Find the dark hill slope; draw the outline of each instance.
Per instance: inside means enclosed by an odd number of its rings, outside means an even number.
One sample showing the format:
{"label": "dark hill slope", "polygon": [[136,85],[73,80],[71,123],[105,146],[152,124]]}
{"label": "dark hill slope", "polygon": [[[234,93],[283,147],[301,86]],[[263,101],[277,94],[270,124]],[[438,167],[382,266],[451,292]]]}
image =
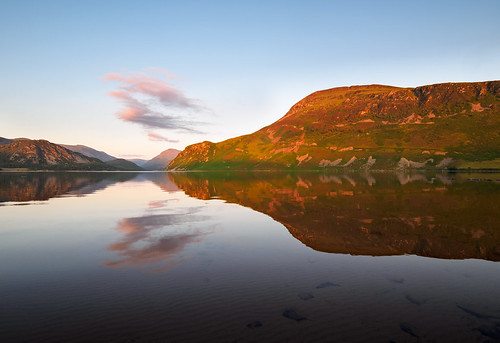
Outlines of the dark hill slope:
{"label": "dark hill slope", "polygon": [[124,159],[115,159],[110,161],[106,161],[105,163],[119,170],[130,171],[141,171],[145,170],[132,162]]}
{"label": "dark hill slope", "polygon": [[458,168],[500,168],[500,81],[439,84],[414,88],[402,88],[378,85],[359,86],[335,88],[316,92],[308,96],[293,106],[286,115],[274,123],[254,133],[217,143],[205,142],[189,146],[167,167],[172,170],[283,169],[325,169],[338,168],[408,169],[422,168],[431,169]]}
{"label": "dark hill slope", "polygon": [[2,137],[0,137],[0,145],[4,145],[9,144],[13,142],[13,140]]}

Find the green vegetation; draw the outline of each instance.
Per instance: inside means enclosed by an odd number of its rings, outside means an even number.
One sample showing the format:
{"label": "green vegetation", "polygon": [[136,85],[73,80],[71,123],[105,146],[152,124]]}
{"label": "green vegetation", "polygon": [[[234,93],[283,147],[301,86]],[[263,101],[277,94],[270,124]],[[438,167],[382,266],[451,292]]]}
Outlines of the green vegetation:
{"label": "green vegetation", "polygon": [[167,168],[173,170],[296,169],[418,169],[481,168],[497,168],[500,157],[500,81],[477,83],[455,83],[426,86],[410,89],[376,85],[338,88],[315,92],[294,105],[286,115],[276,122],[252,134],[234,138],[218,143],[205,142],[187,147]]}

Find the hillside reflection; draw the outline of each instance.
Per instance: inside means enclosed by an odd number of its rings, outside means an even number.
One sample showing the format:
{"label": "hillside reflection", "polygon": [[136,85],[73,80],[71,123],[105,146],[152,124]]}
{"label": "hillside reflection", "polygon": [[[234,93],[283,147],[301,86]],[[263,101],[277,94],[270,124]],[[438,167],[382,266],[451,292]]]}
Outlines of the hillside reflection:
{"label": "hillside reflection", "polygon": [[170,173],[169,176],[187,195],[201,199],[219,198],[231,203],[236,203],[266,214],[283,224],[295,238],[315,250],[332,253],[381,256],[409,254],[446,259],[460,259],[473,258],[500,261],[500,184],[494,179],[495,175],[487,175],[489,181],[473,182],[470,175],[381,173],[377,174],[323,174],[313,173],[291,174],[269,173],[192,173]]}
{"label": "hillside reflection", "polygon": [[2,173],[0,180],[0,203],[7,202],[17,202],[49,200],[51,198],[63,196],[81,196],[92,193],[106,188],[118,182],[123,182],[128,181],[136,177],[138,173],[129,173],[69,172],[61,172],[59,173]]}

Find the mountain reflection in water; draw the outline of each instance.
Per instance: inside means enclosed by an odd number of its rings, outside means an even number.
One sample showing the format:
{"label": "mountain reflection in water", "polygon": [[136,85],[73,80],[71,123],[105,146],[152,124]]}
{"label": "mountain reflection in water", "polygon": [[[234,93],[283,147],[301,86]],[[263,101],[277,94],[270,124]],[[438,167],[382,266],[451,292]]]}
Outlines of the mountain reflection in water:
{"label": "mountain reflection in water", "polygon": [[[88,173],[3,173],[0,179],[0,204],[16,204],[13,202],[41,201],[60,196],[83,196],[106,188],[116,183],[133,180],[151,182],[166,192],[182,190],[191,197],[206,200],[216,198],[244,206],[268,215],[285,226],[294,237],[309,247],[322,252],[380,256],[411,254],[428,257],[451,259],[476,258],[500,262],[500,186],[498,174],[488,174],[362,173],[286,173],[272,172],[246,173],[242,172],[136,173]],[[199,241],[212,230],[199,227],[188,232],[177,228],[182,224],[202,222],[207,218],[195,215],[196,207],[184,213],[165,212],[165,200],[151,201],[144,216],[124,218],[116,224],[116,229],[124,234],[122,238],[109,246],[110,251],[118,252],[119,260],[104,263],[111,267],[126,265],[148,265],[172,258],[186,244]]]}
{"label": "mountain reflection in water", "polygon": [[65,195],[70,196],[81,196],[92,193],[106,188],[115,183],[129,181],[136,177],[138,173],[118,173],[96,172],[52,172],[42,173],[28,172],[26,173],[2,173],[0,179],[0,203],[9,202],[41,201]]}
{"label": "mountain reflection in water", "polygon": [[447,259],[475,258],[500,261],[500,184],[492,178],[496,175],[489,175],[486,182],[472,182],[469,174],[436,174],[380,173],[326,174],[310,173],[292,174],[270,173],[191,173],[170,173],[169,176],[187,195],[201,199],[219,198],[231,203],[236,203],[266,214],[284,225],[293,236],[309,247],[322,252],[380,256],[410,254]]}

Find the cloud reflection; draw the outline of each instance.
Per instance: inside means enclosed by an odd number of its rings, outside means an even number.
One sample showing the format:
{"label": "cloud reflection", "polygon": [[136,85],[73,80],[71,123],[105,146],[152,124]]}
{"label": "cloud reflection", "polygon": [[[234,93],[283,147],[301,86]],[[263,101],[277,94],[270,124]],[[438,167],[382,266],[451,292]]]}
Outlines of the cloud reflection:
{"label": "cloud reflection", "polygon": [[186,257],[181,255],[189,244],[201,242],[207,235],[213,233],[214,229],[209,226],[196,227],[192,225],[205,222],[210,217],[196,214],[201,208],[190,208],[186,213],[155,214],[138,217],[125,218],[118,223],[116,230],[124,234],[120,240],[108,246],[108,250],[117,253],[118,259],[104,263],[105,266],[113,268],[126,266],[143,268],[155,266],[153,271],[166,271],[183,262]]}

